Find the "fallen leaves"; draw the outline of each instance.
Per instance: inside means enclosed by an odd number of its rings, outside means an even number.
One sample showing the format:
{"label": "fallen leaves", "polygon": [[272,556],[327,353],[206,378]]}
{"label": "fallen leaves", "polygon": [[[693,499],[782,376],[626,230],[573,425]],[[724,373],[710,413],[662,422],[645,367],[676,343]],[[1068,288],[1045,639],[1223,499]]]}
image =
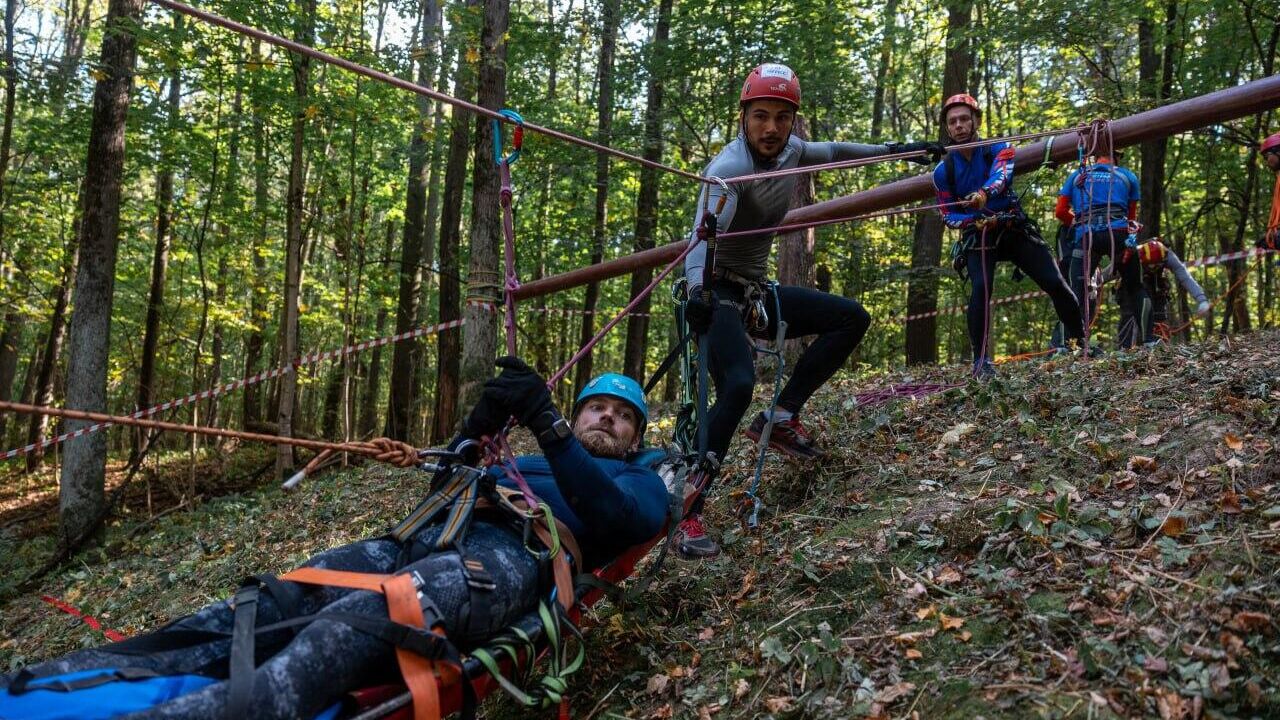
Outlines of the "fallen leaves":
{"label": "fallen leaves", "polygon": [[938,447],[941,448],[945,446],[958,444],[962,438],[973,431],[976,427],[975,423],[961,422],[953,427],[942,435]]}
{"label": "fallen leaves", "polygon": [[940,625],[943,630],[957,630],[963,627],[965,623],[965,618],[948,616],[945,612],[939,614]]}
{"label": "fallen leaves", "polygon": [[1243,509],[1238,494],[1233,490],[1227,490],[1221,496],[1219,500],[1219,507],[1224,514],[1233,515],[1237,515],[1243,513]]}
{"label": "fallen leaves", "polygon": [[743,578],[742,585],[739,591],[729,598],[736,603],[741,603],[751,591],[757,576],[755,569],[748,571]]}
{"label": "fallen leaves", "polygon": [[765,708],[771,713],[775,714],[789,712],[795,699],[789,696],[778,696],[765,699]]}
{"label": "fallen leaves", "polygon": [[1150,473],[1157,469],[1158,463],[1155,458],[1147,456],[1135,455],[1128,460],[1127,469],[1134,472]]}
{"label": "fallen leaves", "polygon": [[1239,451],[1243,449],[1244,444],[1241,438],[1231,433],[1226,433],[1223,438],[1228,448],[1234,451]]}
{"label": "fallen leaves", "polygon": [[1187,522],[1185,518],[1177,516],[1171,515],[1161,523],[1159,530],[1159,534],[1169,537],[1178,537],[1186,532]]}
{"label": "fallen leaves", "polygon": [[1252,611],[1242,611],[1235,614],[1228,624],[1230,628],[1249,634],[1262,633],[1268,633],[1273,623],[1271,616],[1264,613]]}
{"label": "fallen leaves", "polygon": [[875,697],[875,702],[884,705],[889,705],[914,691],[916,687],[914,683],[908,682],[901,682],[890,686],[886,687],[877,693]]}
{"label": "fallen leaves", "polygon": [[650,677],[646,685],[646,693],[653,695],[662,695],[666,693],[670,683],[670,677],[663,673],[658,673]]}
{"label": "fallen leaves", "polygon": [[1162,720],[1197,720],[1203,716],[1203,699],[1199,695],[1185,698],[1173,690],[1162,688],[1155,690],[1157,711]]}

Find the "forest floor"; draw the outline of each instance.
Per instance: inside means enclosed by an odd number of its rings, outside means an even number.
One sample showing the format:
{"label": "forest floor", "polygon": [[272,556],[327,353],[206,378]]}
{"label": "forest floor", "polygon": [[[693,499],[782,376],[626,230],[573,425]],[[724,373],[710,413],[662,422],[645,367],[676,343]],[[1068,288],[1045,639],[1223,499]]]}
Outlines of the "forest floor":
{"label": "forest floor", "polygon": [[[854,394],[892,382],[959,381],[963,370],[950,368],[835,382],[815,397],[805,414],[831,455],[817,467],[768,460],[763,491],[768,509],[756,530],[747,530],[734,514],[735,498],[749,483],[754,447],[737,442],[706,519],[726,545],[724,556],[705,564],[669,561],[644,598],[622,609],[605,606],[587,617],[588,664],[571,680],[575,717],[680,718],[812,717],[955,718],[1280,718],[1280,333],[1272,331],[1191,346],[1167,346],[1092,360],[1035,360],[1002,367],[998,380],[866,409],[854,407]],[[382,531],[420,498],[428,479],[418,473],[375,468],[328,472],[288,494],[271,485],[212,484],[174,513],[132,502],[108,530],[104,548],[86,551],[24,595],[14,596],[14,583],[49,551],[27,515],[51,512],[48,482],[0,479],[0,552],[8,559],[0,574],[0,671],[102,641],[102,634],[40,599],[46,594],[66,601],[126,635],[145,630],[226,594],[250,571],[284,571],[320,549]],[[270,459],[247,452],[209,456],[198,477],[240,476]],[[502,699],[485,705],[490,716],[519,716],[516,705]],[[171,458],[173,483],[192,476],[186,457]]]}

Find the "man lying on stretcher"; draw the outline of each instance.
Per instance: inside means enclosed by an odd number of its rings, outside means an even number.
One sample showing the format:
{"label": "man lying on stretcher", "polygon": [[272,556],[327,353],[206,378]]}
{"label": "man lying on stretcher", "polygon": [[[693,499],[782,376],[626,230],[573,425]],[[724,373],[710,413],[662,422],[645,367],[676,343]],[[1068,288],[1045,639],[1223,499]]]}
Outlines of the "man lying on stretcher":
{"label": "man lying on stretcher", "polygon": [[[375,592],[322,585],[305,585],[271,579],[257,598],[256,627],[260,628],[295,616],[315,616],[297,627],[257,633],[251,683],[229,681],[235,606],[232,600],[215,603],[147,635],[100,648],[79,651],[0,678],[0,718],[98,718],[140,711],[139,717],[223,719],[231,707],[242,706],[253,719],[335,717],[341,696],[350,689],[397,680],[394,645],[358,627],[360,617],[387,619],[388,599]],[[571,532],[585,557],[575,559],[578,571],[593,570],[659,533],[666,516],[667,490],[655,471],[627,459],[639,448],[647,420],[647,407],[639,384],[627,377],[609,373],[590,381],[576,400],[571,428],[554,406],[543,379],[517,358],[500,359],[501,375],[489,381],[451,448],[473,465],[479,460],[478,438],[495,435],[512,415],[535,434],[544,455],[519,457],[515,464],[535,494]],[[540,581],[540,564],[516,526],[497,515],[478,513],[458,547],[436,548],[446,523],[430,523],[399,543],[392,535],[370,539],[325,551],[303,566],[369,573],[411,574],[429,626],[443,629],[449,640],[466,649],[507,627],[534,609],[547,583]],[[499,486],[511,482],[494,467]]]}

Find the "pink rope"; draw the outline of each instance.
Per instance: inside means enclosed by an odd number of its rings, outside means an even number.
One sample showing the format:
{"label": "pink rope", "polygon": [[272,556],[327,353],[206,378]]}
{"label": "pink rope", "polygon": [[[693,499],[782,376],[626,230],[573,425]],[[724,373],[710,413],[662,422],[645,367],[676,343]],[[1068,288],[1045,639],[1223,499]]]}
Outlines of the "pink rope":
{"label": "pink rope", "polygon": [[921,384],[890,384],[888,388],[882,388],[855,395],[856,404],[858,408],[879,406],[893,399],[901,397],[916,398],[925,397],[954,388],[962,387],[964,383],[923,383]]}
{"label": "pink rope", "polygon": [[513,356],[517,355],[516,325],[516,308],[514,292],[520,286],[515,265],[515,243],[512,204],[512,189],[510,163],[505,159],[499,164],[501,181],[500,199],[503,215],[503,228],[505,239],[505,264],[506,274],[504,288],[506,339],[507,353]]}

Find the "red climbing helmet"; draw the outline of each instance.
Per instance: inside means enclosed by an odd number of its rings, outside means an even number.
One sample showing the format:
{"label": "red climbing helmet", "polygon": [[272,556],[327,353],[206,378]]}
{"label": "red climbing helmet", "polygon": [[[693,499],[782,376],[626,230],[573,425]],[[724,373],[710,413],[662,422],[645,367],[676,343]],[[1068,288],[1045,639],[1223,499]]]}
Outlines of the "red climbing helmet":
{"label": "red climbing helmet", "polygon": [[780,100],[792,104],[798,111],[801,101],[801,87],[797,76],[788,66],[775,63],[764,63],[751,70],[744,83],[740,95],[740,107],[753,100],[766,99]]}
{"label": "red climbing helmet", "polygon": [[1138,246],[1138,254],[1141,263],[1145,265],[1162,265],[1165,261],[1167,253],[1167,249],[1159,240],[1151,240]]}
{"label": "red climbing helmet", "polygon": [[1264,154],[1271,152],[1275,152],[1280,153],[1280,131],[1265,138],[1261,143],[1260,152]]}
{"label": "red climbing helmet", "polygon": [[962,105],[970,108],[976,116],[981,116],[981,109],[976,99],[972,96],[966,93],[961,93],[949,97],[944,103],[941,110],[941,119],[945,123],[948,110],[952,107]]}

